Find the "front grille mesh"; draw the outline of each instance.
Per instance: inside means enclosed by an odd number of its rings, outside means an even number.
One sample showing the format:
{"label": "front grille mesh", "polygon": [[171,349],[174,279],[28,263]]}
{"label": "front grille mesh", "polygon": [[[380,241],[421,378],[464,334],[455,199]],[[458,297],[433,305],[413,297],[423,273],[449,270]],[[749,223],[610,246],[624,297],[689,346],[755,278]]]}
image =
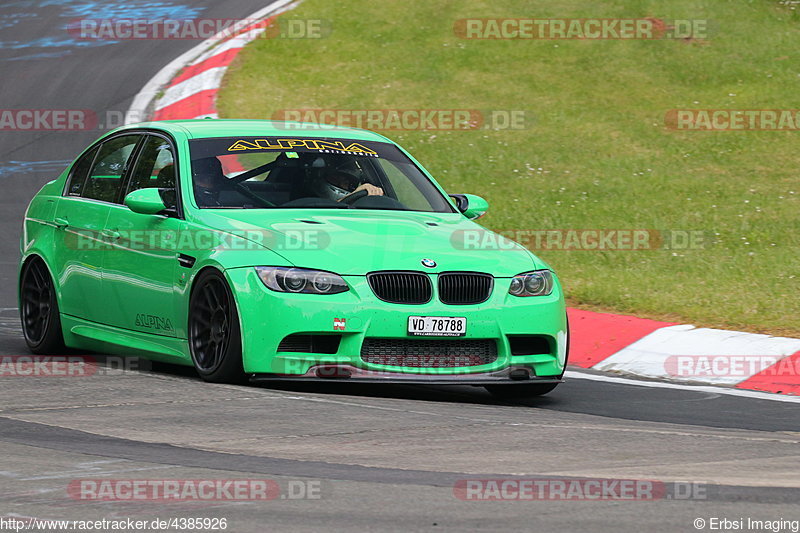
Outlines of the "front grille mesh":
{"label": "front grille mesh", "polygon": [[370,286],[377,297],[386,302],[404,304],[424,304],[431,300],[432,292],[431,282],[427,275],[417,272],[375,272],[367,276]]}
{"label": "front grille mesh", "polygon": [[438,284],[439,296],[442,303],[454,305],[465,305],[482,303],[489,299],[493,284],[493,278],[490,274],[463,272],[453,272],[439,274]]}
{"label": "front grille mesh", "polygon": [[[370,287],[378,298],[389,303],[408,304],[423,304],[429,302],[432,297],[432,285],[429,277],[423,272],[398,272],[386,271],[369,273],[367,277]],[[477,304],[487,301],[491,295],[494,279],[490,274],[471,272],[447,272],[438,275],[438,287],[439,297],[442,303],[453,305],[466,305]]]}
{"label": "front grille mesh", "polygon": [[374,364],[420,368],[446,368],[474,366],[492,363],[497,360],[497,345],[495,340],[487,339],[432,340],[367,338],[362,345],[361,357],[364,362]]}

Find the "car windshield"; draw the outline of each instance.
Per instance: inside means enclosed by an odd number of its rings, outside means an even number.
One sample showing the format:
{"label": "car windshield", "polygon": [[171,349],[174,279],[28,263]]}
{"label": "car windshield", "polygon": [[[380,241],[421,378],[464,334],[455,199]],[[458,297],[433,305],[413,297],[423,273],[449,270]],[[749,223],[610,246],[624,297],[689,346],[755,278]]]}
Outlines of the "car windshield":
{"label": "car windshield", "polygon": [[198,206],[204,208],[250,209],[304,208],[403,210],[430,212],[455,212],[450,202],[406,155],[393,144],[388,143],[331,138],[296,138],[288,137],[246,137],[197,139],[190,141],[190,146],[194,195]]}

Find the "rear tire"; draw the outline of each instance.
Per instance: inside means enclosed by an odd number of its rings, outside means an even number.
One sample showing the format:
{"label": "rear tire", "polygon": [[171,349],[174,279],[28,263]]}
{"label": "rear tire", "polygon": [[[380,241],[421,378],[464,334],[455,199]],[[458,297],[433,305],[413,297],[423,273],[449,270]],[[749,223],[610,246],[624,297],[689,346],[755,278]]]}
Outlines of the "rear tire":
{"label": "rear tire", "polygon": [[192,359],[196,370],[202,379],[208,382],[219,383],[244,383],[246,378],[243,368],[241,334],[238,315],[232,292],[223,275],[215,269],[207,269],[200,274],[194,285],[190,299],[188,320],[189,346]]}
{"label": "rear tire", "polygon": [[498,385],[489,385],[485,387],[490,394],[495,397],[501,399],[517,399],[521,398],[542,396],[552,391],[557,387],[558,383],[548,384]]}
{"label": "rear tire", "polygon": [[43,355],[56,355],[64,353],[66,349],[61,328],[60,315],[55,288],[49,270],[41,258],[35,257],[25,263],[20,276],[20,314],[23,332],[27,346],[34,354]]}

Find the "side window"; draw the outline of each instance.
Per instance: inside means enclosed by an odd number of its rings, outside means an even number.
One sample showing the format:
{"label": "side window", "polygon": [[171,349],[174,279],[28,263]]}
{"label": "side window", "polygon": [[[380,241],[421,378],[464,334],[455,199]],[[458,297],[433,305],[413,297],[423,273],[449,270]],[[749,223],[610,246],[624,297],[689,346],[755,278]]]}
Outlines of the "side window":
{"label": "side window", "polygon": [[99,147],[95,147],[80,158],[72,168],[69,178],[69,183],[66,194],[70,196],[81,196],[81,194],[91,166]]}
{"label": "side window", "polygon": [[175,179],[176,181],[173,149],[168,141],[160,137],[149,135],[137,160],[135,168],[127,190],[126,195],[139,189],[146,188],[175,189]]}
{"label": "side window", "polygon": [[102,144],[95,163],[83,188],[82,197],[111,202],[115,202],[122,182],[122,178],[129,162],[130,157],[141,135],[128,135],[115,138]]}

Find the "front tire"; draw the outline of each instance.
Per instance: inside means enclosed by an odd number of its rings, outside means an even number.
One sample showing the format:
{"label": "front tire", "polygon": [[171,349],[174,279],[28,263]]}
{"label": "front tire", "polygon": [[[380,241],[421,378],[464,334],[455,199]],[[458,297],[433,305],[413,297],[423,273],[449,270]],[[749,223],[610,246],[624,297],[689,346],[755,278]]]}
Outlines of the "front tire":
{"label": "front tire", "polygon": [[41,258],[35,257],[24,264],[20,279],[20,314],[23,332],[26,343],[32,352],[39,355],[51,355],[64,353],[66,349],[64,343],[60,319],[60,314],[54,285],[48,269]]}
{"label": "front tire", "polygon": [[205,381],[217,383],[243,383],[246,377],[243,368],[241,334],[238,315],[233,295],[228,284],[222,274],[215,269],[208,269],[201,273],[194,285],[190,299],[188,320],[189,348],[196,371]]}

